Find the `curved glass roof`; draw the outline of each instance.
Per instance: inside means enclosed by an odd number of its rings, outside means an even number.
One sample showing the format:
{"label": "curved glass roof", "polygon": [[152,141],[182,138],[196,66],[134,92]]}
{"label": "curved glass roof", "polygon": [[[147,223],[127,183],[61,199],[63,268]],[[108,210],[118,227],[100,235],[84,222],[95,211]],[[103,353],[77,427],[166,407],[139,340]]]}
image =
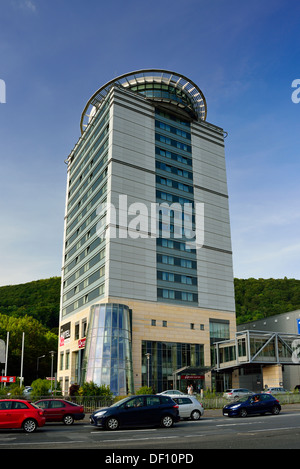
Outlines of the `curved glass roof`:
{"label": "curved glass roof", "polygon": [[82,134],[90,119],[95,112],[95,108],[99,106],[106,97],[112,87],[116,85],[141,94],[147,99],[174,105],[188,113],[198,120],[206,120],[207,110],[206,100],[202,92],[195,83],[184,76],[171,71],[156,69],[147,69],[128,73],[120,76],[110,81],[96,91],[86,105],[81,117],[80,127]]}

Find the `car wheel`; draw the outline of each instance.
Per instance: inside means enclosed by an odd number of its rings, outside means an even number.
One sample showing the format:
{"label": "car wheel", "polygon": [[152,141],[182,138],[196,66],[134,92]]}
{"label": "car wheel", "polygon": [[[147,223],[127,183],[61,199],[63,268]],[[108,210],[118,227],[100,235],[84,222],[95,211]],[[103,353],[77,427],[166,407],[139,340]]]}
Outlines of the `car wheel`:
{"label": "car wheel", "polygon": [[191,419],[194,420],[199,420],[201,417],[201,415],[199,411],[197,410],[193,410],[195,411],[192,411],[191,415]]}
{"label": "car wheel", "polygon": [[280,408],[278,406],[274,406],[272,409],[272,414],[274,415],[278,415],[280,412]]}
{"label": "car wheel", "polygon": [[66,425],[72,425],[74,423],[74,419],[72,415],[65,415],[63,418],[63,423]]}
{"label": "car wheel", "polygon": [[106,428],[109,430],[117,430],[119,427],[119,421],[114,417],[109,417],[106,423]]}
{"label": "car wheel", "polygon": [[161,426],[165,428],[169,428],[172,427],[174,422],[172,417],[169,415],[167,415],[163,417],[161,421]]}
{"label": "car wheel", "polygon": [[248,414],[246,409],[244,408],[242,408],[239,413],[239,416],[243,418],[246,417],[247,417]]}
{"label": "car wheel", "polygon": [[23,430],[27,433],[31,433],[35,431],[36,431],[37,425],[36,421],[33,419],[28,419],[24,421],[22,427],[23,425]]}

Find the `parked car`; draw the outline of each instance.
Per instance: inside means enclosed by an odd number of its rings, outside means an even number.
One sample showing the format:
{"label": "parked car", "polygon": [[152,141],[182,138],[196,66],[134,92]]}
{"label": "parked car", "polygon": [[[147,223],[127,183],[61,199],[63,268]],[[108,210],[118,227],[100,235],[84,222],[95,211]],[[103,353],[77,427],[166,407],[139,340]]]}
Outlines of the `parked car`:
{"label": "parked car", "polygon": [[251,396],[245,397],[237,401],[228,404],[223,407],[223,415],[230,417],[236,416],[245,417],[251,414],[260,414],[262,415],[269,412],[275,415],[280,414],[281,408],[279,401],[270,394],[263,393],[261,394],[255,394]]}
{"label": "parked car", "polygon": [[273,387],[269,388],[264,392],[270,394],[276,394],[281,393],[290,394],[288,393],[290,392],[285,389],[281,387]]}
{"label": "parked car", "polygon": [[118,402],[107,408],[100,409],[91,414],[90,421],[92,425],[110,430],[116,430],[120,427],[136,426],[153,426],[160,425],[167,428],[172,427],[174,423],[180,421],[178,406],[169,396],[163,395],[138,395],[125,398]]}
{"label": "parked car", "polygon": [[85,415],[83,406],[74,403],[63,399],[48,399],[41,399],[35,402],[35,406],[36,405],[44,410],[44,414],[47,422],[62,422],[66,425],[70,425],[74,423],[75,420],[80,420],[84,419]]}
{"label": "parked car", "polygon": [[186,396],[182,395],[184,396],[175,396],[171,398],[178,404],[179,408],[179,414],[180,418],[189,418],[193,420],[199,420],[204,413],[204,409],[202,405],[197,399],[196,397],[192,396]]}
{"label": "parked car", "polygon": [[25,400],[19,399],[0,399],[0,429],[17,428],[15,429],[22,428],[25,432],[30,433],[34,432],[38,427],[44,426],[46,421],[43,410],[37,407],[33,404]]}
{"label": "parked car", "polygon": [[254,394],[253,392],[247,389],[241,388],[237,388],[233,389],[227,389],[222,396],[228,399],[234,399],[246,396],[249,396]]}
{"label": "parked car", "polygon": [[31,393],[33,388],[30,386],[25,386],[25,387],[22,394],[25,396],[30,396]]}
{"label": "parked car", "polygon": [[167,395],[172,397],[174,395],[186,395],[186,394],[178,390],[167,390],[160,393],[156,393],[159,395]]}

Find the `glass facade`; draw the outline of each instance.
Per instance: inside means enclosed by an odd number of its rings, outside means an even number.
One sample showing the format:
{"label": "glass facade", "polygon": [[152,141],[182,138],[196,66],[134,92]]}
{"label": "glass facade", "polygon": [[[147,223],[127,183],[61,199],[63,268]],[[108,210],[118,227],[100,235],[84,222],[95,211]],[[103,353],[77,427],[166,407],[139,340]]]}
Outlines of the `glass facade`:
{"label": "glass facade", "polygon": [[[184,367],[193,367],[198,368],[204,366],[204,346],[201,344],[179,343],[151,341],[142,341],[142,386],[147,386],[147,382],[157,392],[161,392],[173,386],[173,374],[175,371]],[[147,354],[149,354],[149,359],[147,359]]]}
{"label": "glass facade", "polygon": [[119,304],[110,304],[99,304],[91,306],[91,311],[87,336],[85,354],[83,364],[83,382],[93,382],[104,385],[108,385],[113,393],[124,395],[134,392],[133,385],[133,374],[131,344],[132,338],[131,317],[131,313],[128,306]]}

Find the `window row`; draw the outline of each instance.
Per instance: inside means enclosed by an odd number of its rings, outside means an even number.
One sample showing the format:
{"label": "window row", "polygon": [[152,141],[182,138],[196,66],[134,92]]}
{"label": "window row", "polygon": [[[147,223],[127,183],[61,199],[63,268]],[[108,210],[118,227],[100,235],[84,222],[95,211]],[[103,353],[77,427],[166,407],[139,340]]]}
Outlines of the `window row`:
{"label": "window row", "polygon": [[161,238],[157,238],[157,246],[165,247],[171,249],[175,249],[181,251],[195,253],[195,249],[191,249],[191,248],[187,246],[186,242],[176,241],[172,239],[167,239],[163,238],[159,237]]}
{"label": "window row", "polygon": [[175,115],[164,111],[158,108],[156,108],[155,113],[156,115],[164,118],[170,120],[179,124],[190,128],[190,122],[183,119]]}
{"label": "window row", "polygon": [[198,294],[193,293],[166,289],[158,288],[157,290],[157,294],[158,298],[166,299],[183,301],[188,302],[193,302],[197,303],[198,301]]}
{"label": "window row", "polygon": [[155,123],[155,127],[169,132],[183,138],[185,138],[189,140],[191,140],[191,135],[190,133],[172,126],[166,123],[156,120]]}
{"label": "window row", "polygon": [[184,143],[170,138],[160,134],[156,133],[155,134],[155,140],[158,142],[160,142],[174,147],[180,150],[182,150],[191,153],[191,146]]}
{"label": "window row", "polygon": [[[70,169],[70,177],[73,182],[88,162],[103,137],[102,132],[100,135],[101,138],[99,138],[99,133],[106,125],[105,132],[109,126],[107,125],[109,118],[109,111],[104,114],[100,112],[95,118],[93,128],[93,132],[90,132],[88,128],[84,135],[84,140],[79,140],[70,159],[70,163],[73,163]],[[94,143],[97,138],[97,144],[95,145]]]}
{"label": "window row", "polygon": [[157,279],[159,280],[171,282],[184,284],[189,285],[197,285],[197,277],[190,276],[178,274],[171,272],[157,271]]}
{"label": "window row", "polygon": [[193,176],[192,172],[175,167],[168,165],[165,163],[158,161],[156,161],[156,168],[178,176],[188,179],[193,180]]}
{"label": "window row", "polygon": [[[73,218],[84,204],[90,198],[93,193],[94,190],[98,188],[102,181],[107,177],[108,170],[107,166],[97,179],[91,188],[86,192],[82,198],[72,210],[68,213],[67,218],[68,223],[70,223]],[[82,212],[81,217],[94,205],[95,196],[94,198],[90,200],[89,204],[85,206]],[[91,182],[94,176],[94,173],[91,173],[89,183]],[[102,190],[101,193],[102,195]]]}
{"label": "window row", "polygon": [[165,200],[169,202],[173,202],[181,204],[191,204],[193,208],[194,207],[194,203],[193,200],[185,198],[182,197],[178,195],[160,191],[161,190],[157,190],[156,192],[156,196],[158,199]]}
{"label": "window row", "polygon": [[163,264],[172,265],[180,267],[192,269],[196,269],[197,267],[197,262],[189,259],[179,258],[173,256],[169,256],[160,254],[157,254],[157,262]]}
{"label": "window row", "polygon": [[[106,181],[104,184],[94,197],[91,200],[87,206],[80,212],[76,218],[71,221],[66,230],[66,234],[68,235],[76,226],[83,218],[94,205],[100,200],[103,195],[106,195],[107,185]],[[89,221],[86,221],[86,227],[97,215],[97,208],[88,218]]]}
{"label": "window row", "polygon": [[[69,264],[65,265],[64,269],[65,273],[67,273],[71,270],[78,264],[87,256],[93,252],[97,247],[99,247],[103,240],[102,238],[97,237],[94,241],[76,256]],[[104,250],[100,251],[103,252],[103,251]]]}
{"label": "window row", "polygon": [[156,150],[155,148],[156,155],[160,156],[165,157],[172,160],[177,162],[188,166],[192,166],[192,159],[169,151],[165,149],[160,148],[156,146]]}
{"label": "window row", "polygon": [[[151,319],[151,326],[156,327],[158,325],[158,321],[155,319]],[[195,330],[197,330],[196,324],[194,323],[190,323],[190,329]],[[205,328],[204,324],[200,324],[199,327],[200,330],[205,330]],[[167,321],[162,321],[162,327],[167,327]]]}
{"label": "window row", "polygon": [[[63,286],[65,288],[69,286],[80,277],[91,269],[98,263],[103,259],[105,258],[105,250],[102,250],[99,252],[92,258],[87,262],[71,275],[67,278],[64,279]],[[105,265],[101,267],[102,276],[105,272]],[[66,274],[66,270],[65,268],[65,272]]]}
{"label": "window row", "polygon": [[71,313],[77,309],[98,298],[105,295],[103,294],[105,293],[104,282],[103,284],[87,294],[83,296],[74,302],[67,306],[62,309],[62,315],[63,317]]}
{"label": "window row", "polygon": [[156,176],[156,182],[160,184],[165,185],[171,188],[179,190],[193,194],[193,187],[183,183],[172,180],[173,179],[164,178],[160,176]]}
{"label": "window row", "polygon": [[87,288],[102,277],[104,276],[105,271],[105,267],[104,265],[101,269],[97,270],[92,274],[81,282],[73,287],[73,288],[63,295],[63,302],[67,301],[77,294],[81,291]]}
{"label": "window row", "polygon": [[[100,172],[103,167],[107,162],[108,158],[108,154],[105,150],[104,145],[99,151],[101,157],[99,163],[96,165],[93,164],[96,163],[96,159],[91,160],[91,162],[87,172],[88,176],[84,181],[82,185],[78,189],[78,187],[82,181],[79,177],[79,184],[75,187],[69,191],[68,196],[69,197],[68,202],[68,211],[73,206],[78,199],[84,192],[87,188],[95,175]],[[92,185],[95,186],[95,183]]]}

